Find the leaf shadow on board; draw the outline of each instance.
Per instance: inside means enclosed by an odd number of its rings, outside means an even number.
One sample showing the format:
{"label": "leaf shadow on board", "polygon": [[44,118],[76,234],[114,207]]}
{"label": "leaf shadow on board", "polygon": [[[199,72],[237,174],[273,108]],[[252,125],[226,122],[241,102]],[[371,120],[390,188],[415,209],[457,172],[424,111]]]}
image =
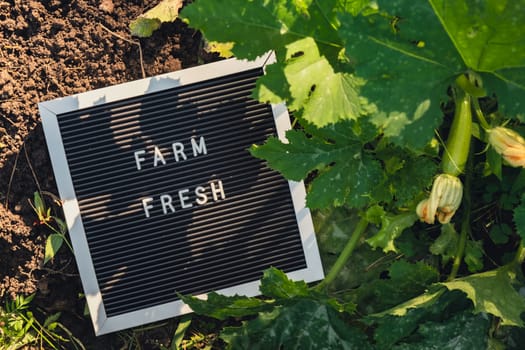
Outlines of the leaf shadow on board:
{"label": "leaf shadow on board", "polygon": [[264,162],[251,156],[248,149],[253,143],[262,143],[275,129],[270,106],[259,103],[250,98],[253,81],[244,89],[229,85],[215,87],[207,81],[186,85],[169,78],[152,78],[144,95],[106,103],[100,99],[96,105],[69,116],[61,130],[71,130],[70,134],[63,137],[76,195],[103,305],[103,315],[110,318],[139,310],[148,320],[156,320],[177,314],[177,294],[199,294],[259,280],[264,269],[273,266],[287,271],[306,267],[299,234],[289,234],[298,230],[294,215],[289,215],[286,221],[280,220],[280,213],[292,208],[288,182],[278,174],[268,168]]}

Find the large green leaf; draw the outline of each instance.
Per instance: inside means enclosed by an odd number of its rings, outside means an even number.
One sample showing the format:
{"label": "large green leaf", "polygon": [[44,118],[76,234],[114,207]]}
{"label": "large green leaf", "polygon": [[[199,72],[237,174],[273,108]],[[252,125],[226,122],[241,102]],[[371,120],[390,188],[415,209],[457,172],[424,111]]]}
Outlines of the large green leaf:
{"label": "large green leaf", "polygon": [[412,263],[405,260],[399,260],[392,263],[390,267],[382,274],[382,278],[378,278],[363,284],[357,288],[350,291],[344,294],[345,300],[350,300],[358,305],[360,311],[368,313],[374,313],[389,309],[423,293],[431,284],[437,282],[439,275],[438,271],[433,267],[422,262]]}
{"label": "large green leaf", "polygon": [[394,147],[390,144],[376,149],[376,156],[383,162],[386,174],[384,183],[377,185],[374,191],[374,196],[377,200],[381,200],[388,203],[395,199],[397,207],[403,207],[408,206],[413,202],[415,197],[421,194],[423,190],[431,185],[437,170],[437,164],[433,158],[419,154],[413,154],[405,149]]}
{"label": "large green leaf", "polygon": [[506,68],[525,67],[525,0],[514,0],[510,1],[494,0],[477,1],[473,0],[429,0],[443,25],[449,34],[467,66],[477,71],[492,72]]}
{"label": "large green leaf", "polygon": [[[462,340],[469,341],[470,335],[474,338],[480,338],[486,340],[486,328],[484,328],[483,335],[473,330],[472,334],[465,332],[463,328],[448,327],[456,323],[458,317],[465,320],[472,319],[471,304],[459,291],[450,292],[438,287],[394,308],[381,313],[369,316],[368,320],[378,325],[374,336],[379,349],[442,349],[448,341],[457,337]],[[434,339],[436,345],[434,348],[428,338],[431,337],[432,331],[440,333],[441,339]],[[445,337],[441,331],[448,328],[449,332]],[[468,349],[483,349],[486,347],[473,347]],[[483,326],[488,326],[487,319]]]}
{"label": "large green leaf", "polygon": [[266,297],[274,299],[273,305],[287,304],[292,303],[301,298],[315,300],[316,302],[323,303],[330,306],[335,310],[341,312],[345,311],[351,313],[355,312],[355,305],[351,303],[341,303],[337,300],[317,291],[316,289],[312,289],[303,281],[294,281],[288,278],[286,274],[282,271],[273,267],[264,271],[261,281],[260,290],[262,294]]}
{"label": "large green leaf", "polygon": [[516,277],[509,267],[506,266],[501,268],[481,273],[471,275],[463,278],[459,278],[449,282],[443,283],[449,290],[460,290],[466,294],[469,299],[471,299],[474,305],[475,312],[485,312],[500,317],[503,325],[518,326],[525,326],[520,316],[525,310],[525,299],[517,292],[513,286],[516,281]]}
{"label": "large green leaf", "polygon": [[273,311],[261,313],[258,318],[250,321],[245,321],[241,327],[226,327],[220,336],[229,344],[228,349],[247,349],[252,350],[283,349],[311,350],[326,349],[349,349],[364,350],[372,348],[363,333],[345,324],[340,318],[339,313],[330,307],[316,301],[304,299],[290,305],[276,307]]}
{"label": "large green leaf", "polygon": [[369,1],[356,1],[330,0],[321,2],[313,0],[268,0],[264,1],[236,0],[231,1],[199,0],[186,7],[181,14],[192,26],[202,30],[208,40],[219,42],[227,42],[233,45],[231,51],[239,58],[253,59],[269,51],[275,51],[278,62],[267,67],[265,76],[259,79],[253,95],[261,101],[274,103],[286,101],[290,110],[296,111],[303,119],[321,127],[345,119],[356,119],[362,114],[366,114],[361,106],[365,100],[358,98],[358,89],[364,82],[349,73],[349,65],[343,72],[340,60],[344,46],[337,34],[337,29],[340,25],[337,15],[340,11],[357,14],[369,5]]}
{"label": "large green leaf", "polygon": [[375,123],[383,128],[385,135],[398,145],[421,149],[432,137],[435,129],[441,122],[440,102],[446,99],[446,90],[453,77],[464,69],[459,55],[427,2],[416,2],[409,0],[387,0],[378,2],[380,7],[392,16],[354,17],[348,14],[341,16],[342,25],[339,32],[346,44],[346,51],[355,67],[355,75],[366,79],[366,84],[361,89],[361,95],[377,106]]}
{"label": "large green leaf", "polygon": [[288,278],[284,272],[275,268],[270,268],[266,270],[265,269],[261,282],[260,290],[263,295],[277,299],[288,299],[298,297],[308,297],[311,292],[307,284],[303,281],[293,281]]}
{"label": "large green leaf", "polygon": [[348,73],[336,73],[330,63],[320,52],[313,38],[305,38],[286,45],[286,51],[284,56],[279,56],[277,63],[267,67],[267,74],[258,80],[254,95],[257,99],[267,102],[278,103],[287,100],[287,105],[289,109],[299,112],[303,119],[320,127],[346,119],[357,119],[364,113],[358,94],[358,88],[364,82]]}
{"label": "large green leaf", "polygon": [[[493,96],[497,97],[498,105],[498,110],[507,117],[511,118],[515,118],[525,123],[525,67],[519,67],[517,68],[508,68],[490,73],[481,73],[480,75],[482,79],[484,88],[489,96]],[[495,174],[500,175],[496,170]]]}
{"label": "large green leaf", "polygon": [[492,0],[479,1],[471,0],[429,0],[440,20],[468,67],[479,72],[487,72],[481,75],[488,94],[497,96],[500,110],[511,117],[518,117],[521,121],[525,121],[525,0],[514,0],[510,1]]}
{"label": "large green leaf", "polygon": [[287,45],[297,40],[309,37],[314,39],[323,53],[335,57],[342,48],[334,29],[338,24],[335,10],[340,8],[339,0],[327,0],[322,3],[312,0],[199,0],[187,6],[181,11],[181,15],[190,25],[202,31],[207,40],[221,42],[232,42],[234,46],[231,51],[239,58],[253,59],[266,52],[273,50],[279,52]]}
{"label": "large green leaf", "polygon": [[446,321],[434,322],[425,322],[420,324],[412,339],[407,339],[407,342],[402,342],[398,345],[391,347],[392,350],[413,350],[428,349],[451,350],[460,350],[483,349],[487,349],[488,331],[490,324],[489,320],[481,315],[472,315],[470,312],[466,311],[455,315]]}
{"label": "large green leaf", "polygon": [[383,171],[380,163],[367,153],[363,152],[361,144],[349,138],[339,143],[329,143],[321,139],[310,137],[300,131],[291,130],[285,135],[290,143],[284,143],[275,138],[270,138],[263,146],[254,146],[250,149],[253,156],[267,160],[270,167],[281,172],[288,179],[297,181],[303,179],[314,170],[318,170],[321,174],[313,180],[307,198],[307,205],[311,208],[321,208],[333,205],[339,206],[345,204],[351,207],[362,207],[370,203],[371,192],[375,184],[382,181]]}

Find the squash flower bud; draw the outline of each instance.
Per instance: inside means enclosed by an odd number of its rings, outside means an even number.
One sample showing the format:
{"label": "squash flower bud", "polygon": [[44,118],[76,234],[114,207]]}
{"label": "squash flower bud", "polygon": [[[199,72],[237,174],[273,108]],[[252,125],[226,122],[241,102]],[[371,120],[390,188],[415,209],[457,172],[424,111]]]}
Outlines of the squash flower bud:
{"label": "squash flower bud", "polygon": [[421,220],[429,224],[433,224],[436,216],[441,225],[449,222],[459,207],[461,203],[463,192],[463,186],[459,178],[455,176],[446,174],[440,174],[434,181],[430,197],[420,202],[417,207],[416,211]]}
{"label": "squash flower bud", "polygon": [[489,130],[488,135],[489,142],[498,154],[513,167],[525,167],[525,139],[515,131],[504,127],[496,127]]}

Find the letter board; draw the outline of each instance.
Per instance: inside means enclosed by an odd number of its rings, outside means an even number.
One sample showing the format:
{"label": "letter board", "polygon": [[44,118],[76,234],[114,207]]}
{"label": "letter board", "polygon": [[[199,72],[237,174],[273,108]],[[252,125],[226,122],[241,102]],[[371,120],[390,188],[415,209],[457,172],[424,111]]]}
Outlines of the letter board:
{"label": "letter board", "polygon": [[284,270],[290,278],[311,281],[322,279],[323,273],[310,214],[305,205],[304,183],[286,181],[280,174],[268,168],[265,162],[251,156],[247,149],[253,144],[261,144],[272,134],[284,139],[284,132],[291,127],[286,106],[264,104],[250,98],[256,79],[264,73],[264,64],[274,56],[268,55],[252,62],[231,59],[41,103],[39,108],[54,172],[88,305],[97,335],[135,326],[191,312],[190,308],[177,298],[177,293],[203,296],[212,290],[228,295],[238,294],[256,296],[263,270],[271,266]]}

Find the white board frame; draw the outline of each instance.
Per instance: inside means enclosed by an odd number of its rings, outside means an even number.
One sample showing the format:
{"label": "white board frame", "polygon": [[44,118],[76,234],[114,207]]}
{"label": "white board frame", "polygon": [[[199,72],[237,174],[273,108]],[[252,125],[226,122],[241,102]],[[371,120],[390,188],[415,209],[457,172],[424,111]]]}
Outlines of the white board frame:
{"label": "white board frame", "polygon": [[[106,314],[90,253],[71,176],[57,119],[57,115],[99,105],[179,86],[194,83],[265,66],[275,61],[274,55],[269,53],[253,61],[230,59],[121,84],[44,102],[38,104],[44,132],[60,197],[62,201],[65,218],[74,250],[77,264],[96,335],[100,335],[177,316],[191,312],[190,307],[179,300],[110,317]],[[310,211],[305,206],[305,187],[303,182],[288,181],[299,229],[307,266],[307,268],[287,273],[288,277],[294,280],[316,281],[325,278],[319,253]],[[285,143],[285,132],[291,128],[289,115],[285,104],[274,104],[272,108],[278,136]],[[259,295],[259,280],[215,291],[221,294],[255,296]],[[199,298],[207,298],[203,293]]]}

